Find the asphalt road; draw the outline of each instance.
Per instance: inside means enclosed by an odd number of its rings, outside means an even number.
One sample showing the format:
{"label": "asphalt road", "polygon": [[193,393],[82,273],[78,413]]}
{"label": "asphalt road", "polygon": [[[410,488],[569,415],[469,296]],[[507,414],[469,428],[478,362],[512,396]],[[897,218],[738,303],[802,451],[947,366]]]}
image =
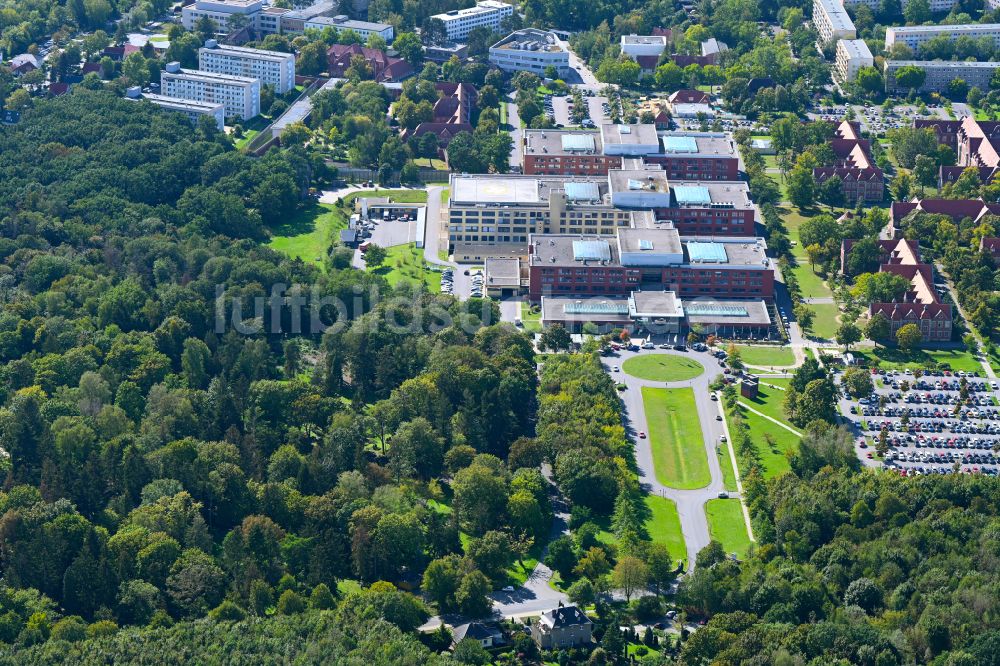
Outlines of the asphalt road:
{"label": "asphalt road", "polygon": [[[723,371],[716,358],[705,352],[680,352],[670,349],[656,349],[637,352],[620,351],[614,356],[603,357],[602,362],[616,381],[624,383],[627,388],[620,393],[624,404],[624,415],[627,420],[627,428],[636,443],[635,451],[641,483],[651,492],[673,500],[677,506],[688,555],[687,571],[693,568],[697,553],[709,543],[710,535],[703,504],[725,490],[716,447],[724,433],[724,422],[716,420],[722,409],[719,403],[710,399],[709,383]],[[681,490],[665,486],[656,479],[650,440],[637,438],[638,431],[649,432],[641,392],[642,387],[674,388],[689,387],[693,389],[712,481],[703,488],[692,490]],[[613,373],[612,366],[620,366],[634,355],[663,354],[692,357],[706,367],[706,371],[695,379],[679,382],[660,382],[644,380],[632,376],[623,371]],[[729,492],[730,497],[739,497],[739,493]]]}

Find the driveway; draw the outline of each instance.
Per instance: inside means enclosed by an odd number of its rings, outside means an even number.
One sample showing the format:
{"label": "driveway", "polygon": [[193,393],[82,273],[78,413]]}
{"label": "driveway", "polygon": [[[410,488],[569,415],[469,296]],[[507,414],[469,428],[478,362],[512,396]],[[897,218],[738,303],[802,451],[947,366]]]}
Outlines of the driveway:
{"label": "driveway", "polygon": [[[628,387],[620,393],[628,429],[636,444],[635,451],[640,480],[651,492],[670,499],[676,503],[687,550],[687,571],[692,570],[698,552],[709,544],[710,536],[704,505],[709,500],[718,497],[725,489],[716,448],[724,431],[724,421],[715,420],[722,410],[720,403],[711,400],[709,385],[723,371],[717,360],[708,353],[691,351],[681,352],[670,349],[656,349],[637,352],[620,351],[614,356],[602,357],[602,363],[616,381],[623,383]],[[673,388],[689,387],[693,389],[711,477],[710,483],[701,489],[681,490],[665,486],[656,479],[650,440],[636,438],[637,431],[649,432],[641,393],[642,387]],[[706,371],[695,379],[678,382],[661,382],[638,379],[624,372],[612,372],[612,366],[620,366],[632,356],[656,353],[692,357],[706,367]],[[739,493],[729,491],[729,497],[739,497]]]}
{"label": "driveway", "polygon": [[568,105],[568,96],[556,96],[552,98],[553,110],[553,117],[554,123],[563,125],[564,127],[568,127],[572,125]]}
{"label": "driveway", "polygon": [[576,85],[582,88],[587,88],[597,91],[607,85],[598,81],[593,73],[584,61],[577,56],[571,49],[567,41],[557,40],[560,47],[566,50],[569,54],[569,62],[572,72],[565,77],[566,83]]}
{"label": "driveway", "polygon": [[505,101],[507,114],[507,120],[508,130],[512,139],[512,149],[510,157],[510,165],[513,171],[519,172],[522,166],[521,145],[523,137],[523,132],[517,106],[513,101]]}

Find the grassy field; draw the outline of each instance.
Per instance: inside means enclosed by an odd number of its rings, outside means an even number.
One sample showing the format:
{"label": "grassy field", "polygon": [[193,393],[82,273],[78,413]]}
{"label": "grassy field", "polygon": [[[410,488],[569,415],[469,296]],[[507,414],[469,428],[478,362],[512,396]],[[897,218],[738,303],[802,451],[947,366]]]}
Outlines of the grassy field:
{"label": "grassy field", "polygon": [[540,324],[541,312],[540,308],[537,312],[533,312],[530,306],[526,303],[522,303],[520,310],[524,331],[533,333],[541,331],[541,322]]}
{"label": "grassy field", "polygon": [[766,367],[775,366],[790,366],[794,364],[795,358],[793,351],[790,347],[769,346],[757,346],[739,345],[738,349],[743,362],[750,365]]}
{"label": "grassy field", "polygon": [[685,381],[701,375],[705,369],[698,361],[686,357],[669,354],[644,354],[630,358],[621,365],[623,371],[638,378],[651,381]]}
{"label": "grassy field", "polygon": [[864,356],[871,365],[877,360],[880,366],[889,369],[915,369],[928,367],[931,363],[948,363],[953,370],[983,372],[982,366],[976,358],[964,350],[915,350],[909,353],[898,349],[880,347],[874,350],[852,351],[857,355]]}
{"label": "grassy field", "polygon": [[730,446],[728,442],[720,442],[717,447],[717,453],[723,477],[724,488],[728,491],[737,491],[736,478],[730,455]]}
{"label": "grassy field", "polygon": [[280,226],[272,229],[272,236],[269,246],[294,258],[298,258],[307,263],[313,263],[325,269],[324,259],[335,238],[335,233],[347,227],[347,219],[343,210],[332,205],[315,203],[306,209],[299,211]]}
{"label": "grassy field", "polygon": [[422,283],[431,291],[440,291],[441,273],[431,268],[424,258],[423,249],[417,249],[415,243],[388,247],[385,263],[374,271],[386,278],[390,285],[394,286],[404,281]]}
{"label": "grassy field", "polygon": [[689,388],[669,389],[642,387],[642,394],[645,412],[650,431],[649,436],[657,479],[666,486],[681,489],[692,489],[704,487],[711,481],[711,477],[693,391]]}
{"label": "grassy field", "polygon": [[808,306],[815,314],[814,320],[811,329],[812,335],[826,339],[833,339],[839,326],[836,318],[840,313],[836,304],[809,304]]}
{"label": "grassy field", "polygon": [[792,270],[798,281],[802,298],[828,297],[833,294],[824,282],[822,277],[813,272],[809,264],[805,250],[799,239],[799,229],[805,221],[823,212],[833,212],[827,209],[818,208],[817,210],[804,213],[800,210],[789,205],[780,209],[782,218],[788,231],[789,239],[797,243],[791,250],[799,264]]}
{"label": "grassy field", "polygon": [[707,501],[705,507],[711,538],[721,543],[726,553],[734,553],[741,558],[745,556],[750,546],[750,542],[740,504],[739,499],[715,499]]}
{"label": "grassy field", "polygon": [[413,161],[416,166],[424,168],[428,168],[440,170],[447,170],[447,165],[443,160],[436,158],[415,158]]}
{"label": "grassy field", "polygon": [[450,188],[443,188],[440,193],[440,202],[443,204],[449,203],[448,202],[450,194]]}
{"label": "grassy field", "polygon": [[650,515],[645,525],[651,541],[664,544],[676,562],[687,559],[686,547],[681,528],[680,521],[676,506],[672,500],[655,495],[649,495],[644,499]]}
{"label": "grassy field", "polygon": [[[742,409],[742,415],[750,430],[750,434],[759,452],[765,478],[777,477],[790,469],[787,452],[797,450],[800,440],[795,434],[748,410]],[[761,379],[757,400],[740,399],[758,411],[789,426],[783,411],[782,404],[785,393],[766,384],[788,387],[789,379]]]}

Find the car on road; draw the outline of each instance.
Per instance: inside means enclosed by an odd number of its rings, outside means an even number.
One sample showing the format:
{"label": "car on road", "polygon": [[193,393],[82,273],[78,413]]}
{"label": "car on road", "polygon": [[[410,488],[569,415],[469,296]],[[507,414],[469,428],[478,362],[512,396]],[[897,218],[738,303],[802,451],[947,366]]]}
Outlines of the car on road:
{"label": "car on road", "polygon": [[508,593],[512,593],[515,591],[513,586],[509,586],[502,587],[502,591]]}
{"label": "car on road", "polygon": [[718,493],[718,498],[721,499],[728,499],[729,497],[728,493],[724,491]]}
{"label": "car on road", "polygon": [[717,415],[716,418],[717,421],[722,421],[723,419],[721,415]]}
{"label": "car on road", "polygon": [[655,345],[651,342],[647,342],[642,345],[643,350],[644,349],[655,349]]}
{"label": "car on road", "polygon": [[717,395],[715,393],[711,393],[710,395],[710,399],[713,401],[717,401],[718,399]]}
{"label": "car on road", "polygon": [[612,372],[619,372],[620,370],[619,366],[613,366],[612,370],[614,371]]}
{"label": "car on road", "polygon": [[645,439],[646,437],[646,433],[643,431],[639,431],[638,436],[641,439]]}

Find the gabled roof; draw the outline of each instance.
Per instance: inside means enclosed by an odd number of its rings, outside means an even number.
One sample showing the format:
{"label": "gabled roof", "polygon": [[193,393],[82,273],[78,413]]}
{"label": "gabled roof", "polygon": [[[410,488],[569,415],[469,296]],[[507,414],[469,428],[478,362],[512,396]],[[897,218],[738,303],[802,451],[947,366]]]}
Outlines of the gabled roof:
{"label": "gabled roof", "polygon": [[480,641],[484,639],[495,638],[503,635],[499,629],[494,626],[481,622],[476,621],[457,626],[453,632],[453,639],[456,644],[467,638],[475,639]]}
{"label": "gabled roof", "polygon": [[559,628],[573,626],[582,626],[592,624],[591,620],[581,611],[574,605],[557,607],[541,615],[540,622],[541,624],[550,628]]}
{"label": "gabled roof", "polygon": [[668,100],[671,104],[678,103],[690,103],[707,104],[711,102],[711,97],[702,91],[690,89],[680,89],[669,95]]}
{"label": "gabled roof", "polygon": [[24,53],[13,57],[9,64],[11,69],[16,71],[25,67],[26,66],[36,69],[40,68],[40,63],[35,55],[28,53]]}

